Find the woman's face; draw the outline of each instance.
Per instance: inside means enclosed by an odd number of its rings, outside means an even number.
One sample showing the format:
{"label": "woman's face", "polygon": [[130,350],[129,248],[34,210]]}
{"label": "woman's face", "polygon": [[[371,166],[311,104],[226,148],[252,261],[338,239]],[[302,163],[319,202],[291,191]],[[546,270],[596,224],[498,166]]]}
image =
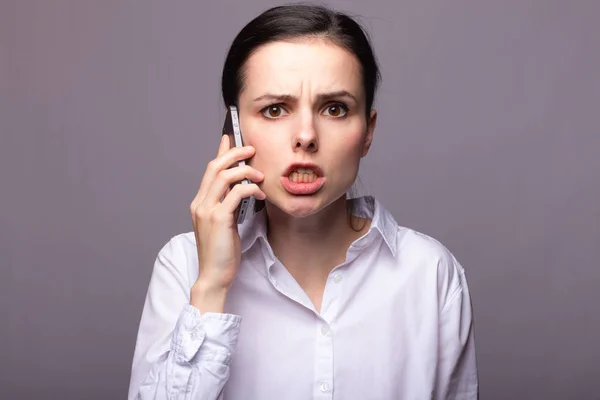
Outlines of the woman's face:
{"label": "woman's face", "polygon": [[301,217],[315,214],[347,193],[356,178],[360,160],[369,150],[377,114],[372,110],[369,125],[365,118],[365,96],[359,62],[353,54],[325,39],[307,39],[300,41],[279,41],[264,45],[249,57],[245,66],[245,83],[239,97],[240,120],[245,143],[255,147],[256,154],[248,163],[265,174],[265,179],[260,185],[270,203],[292,216]]}

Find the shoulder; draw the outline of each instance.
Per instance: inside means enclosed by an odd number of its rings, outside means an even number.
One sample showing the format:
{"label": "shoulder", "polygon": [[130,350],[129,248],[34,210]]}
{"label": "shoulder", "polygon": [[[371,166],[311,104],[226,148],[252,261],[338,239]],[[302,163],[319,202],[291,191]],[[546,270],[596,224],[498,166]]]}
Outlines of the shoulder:
{"label": "shoulder", "polygon": [[419,276],[430,281],[432,277],[439,281],[440,286],[449,286],[455,289],[459,287],[460,276],[464,275],[463,268],[448,248],[437,239],[424,233],[399,224],[390,211],[378,200],[371,199],[375,206],[373,219],[395,257],[395,261],[401,271],[415,273]]}
{"label": "shoulder", "polygon": [[195,250],[196,246],[195,237],[194,232],[183,232],[175,235],[169,238],[163,245],[159,252],[159,255],[176,256],[182,256],[186,254],[191,250]]}
{"label": "shoulder", "polygon": [[180,276],[189,282],[194,282],[197,277],[198,270],[197,265],[197,256],[195,236],[193,231],[191,232],[179,233],[169,238],[161,247],[157,255],[155,265],[155,270],[159,268],[168,270],[172,273]]}
{"label": "shoulder", "polygon": [[441,242],[435,238],[424,233],[402,226],[398,226],[397,241],[397,262],[404,268],[414,269],[417,274],[437,285],[438,296],[442,309],[447,307],[466,290],[465,270],[451,251]]}
{"label": "shoulder", "polygon": [[452,270],[451,272],[464,273],[464,269],[457,261],[453,253],[441,242],[435,238],[419,231],[398,225],[397,230],[397,250],[398,256],[416,259],[442,266]]}

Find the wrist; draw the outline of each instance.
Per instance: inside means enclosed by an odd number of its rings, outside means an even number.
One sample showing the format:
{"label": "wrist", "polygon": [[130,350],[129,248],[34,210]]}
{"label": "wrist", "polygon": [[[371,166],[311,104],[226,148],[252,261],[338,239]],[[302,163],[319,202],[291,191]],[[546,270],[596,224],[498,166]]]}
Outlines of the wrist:
{"label": "wrist", "polygon": [[190,290],[190,304],[194,307],[198,309],[203,313],[208,312],[223,313],[228,292],[228,288],[224,287],[207,284],[198,280]]}

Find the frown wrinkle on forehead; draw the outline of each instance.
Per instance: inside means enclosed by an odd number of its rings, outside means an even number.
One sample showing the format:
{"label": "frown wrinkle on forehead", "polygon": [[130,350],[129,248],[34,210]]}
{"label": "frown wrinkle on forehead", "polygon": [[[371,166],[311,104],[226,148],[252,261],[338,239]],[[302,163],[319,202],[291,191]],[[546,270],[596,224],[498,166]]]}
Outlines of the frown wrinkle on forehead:
{"label": "frown wrinkle on forehead", "polygon": [[362,102],[363,95],[360,67],[355,55],[327,40],[320,39],[300,42],[280,41],[267,44],[258,49],[248,60],[245,70],[245,86],[239,97],[251,100],[269,93],[289,95],[301,100],[306,99],[314,100],[324,93],[347,91]]}

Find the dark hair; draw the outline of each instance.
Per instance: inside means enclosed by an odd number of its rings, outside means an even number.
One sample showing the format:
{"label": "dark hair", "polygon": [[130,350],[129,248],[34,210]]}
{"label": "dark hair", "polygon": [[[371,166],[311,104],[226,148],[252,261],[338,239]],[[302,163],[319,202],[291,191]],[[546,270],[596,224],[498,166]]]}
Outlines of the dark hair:
{"label": "dark hair", "polygon": [[222,96],[226,106],[237,104],[238,97],[244,85],[244,66],[250,55],[262,45],[275,41],[306,37],[324,37],[353,53],[357,58],[361,67],[363,83],[366,99],[366,118],[368,122],[376,91],[380,78],[379,68],[367,34],[355,20],[343,13],[332,10],[323,6],[313,5],[294,4],[270,8],[249,22],[238,34],[233,41],[226,58],[222,74]]}
{"label": "dark hair", "polygon": [[[270,8],[259,15],[242,28],[231,44],[224,64],[221,83],[223,100],[226,106],[237,105],[240,92],[244,86],[246,76],[244,68],[249,57],[261,46],[271,42],[306,37],[325,38],[354,54],[357,58],[360,65],[365,95],[365,117],[368,125],[370,118],[370,113],[375,97],[375,93],[381,79],[378,64],[366,31],[353,19],[347,15],[319,5],[293,4]],[[348,216],[351,227],[356,230],[362,229],[354,227],[352,211],[354,202],[348,201]],[[256,212],[264,207],[264,201],[257,200],[255,206]]]}

